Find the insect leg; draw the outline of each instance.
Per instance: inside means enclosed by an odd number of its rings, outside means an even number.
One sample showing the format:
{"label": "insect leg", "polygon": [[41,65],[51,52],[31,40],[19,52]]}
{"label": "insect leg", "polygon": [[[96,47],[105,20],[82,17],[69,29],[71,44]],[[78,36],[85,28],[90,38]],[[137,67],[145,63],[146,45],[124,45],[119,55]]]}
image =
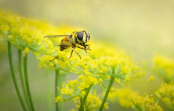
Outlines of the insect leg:
{"label": "insect leg", "polygon": [[85,50],[92,50],[90,48],[90,44],[87,44],[85,45],[89,47]]}
{"label": "insect leg", "polygon": [[[84,50],[86,49],[82,46],[76,43],[76,46],[81,49],[85,49]],[[87,48],[86,50],[92,50],[88,48]],[[86,46],[88,46],[87,44]]]}
{"label": "insect leg", "polygon": [[[70,47],[70,46],[59,44],[60,45],[56,45],[59,46]],[[53,61],[57,58],[59,57],[55,57],[53,60],[50,60],[51,63]]]}
{"label": "insect leg", "polygon": [[50,62],[55,61],[53,60],[59,57],[55,57],[52,61],[51,59]]}
{"label": "insect leg", "polygon": [[72,48],[72,46],[65,45],[59,44],[58,46],[70,47],[72,50],[70,57],[71,58],[73,51],[77,53],[81,60],[81,56]]}
{"label": "insect leg", "polygon": [[77,53],[81,60],[81,56],[71,47],[70,47],[73,51]]}
{"label": "insect leg", "polygon": [[73,51],[72,49],[71,54],[69,58],[70,59],[72,55]]}
{"label": "insect leg", "polygon": [[89,50],[89,55],[90,53],[91,48],[90,50],[90,44],[87,44],[85,45],[89,47],[85,50]]}

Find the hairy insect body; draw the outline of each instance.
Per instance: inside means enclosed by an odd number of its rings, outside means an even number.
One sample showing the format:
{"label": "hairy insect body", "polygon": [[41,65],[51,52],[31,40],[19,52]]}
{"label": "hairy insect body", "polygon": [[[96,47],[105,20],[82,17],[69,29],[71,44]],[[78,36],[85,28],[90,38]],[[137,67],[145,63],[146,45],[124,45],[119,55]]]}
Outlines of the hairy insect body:
{"label": "hairy insect body", "polygon": [[[75,50],[76,47],[81,49],[85,50],[86,53],[86,50],[90,50],[89,48],[89,44],[86,44],[87,42],[90,38],[90,34],[85,31],[73,31],[75,32],[71,32],[73,33],[69,35],[48,35],[44,37],[54,37],[52,38],[57,37],[65,37],[60,41],[62,42],[58,45],[56,46],[60,46],[60,50],[63,51],[68,48],[71,48],[72,49],[70,57],[71,59],[71,56],[73,52],[73,51],[77,53],[79,55],[80,59],[81,57]],[[88,49],[87,47],[88,45]]]}
{"label": "hairy insect body", "polygon": [[63,38],[59,46],[60,46],[60,50],[62,51],[68,48],[67,46],[72,46],[70,47],[75,48],[74,44],[71,42],[71,38],[72,37],[68,36],[64,38]]}

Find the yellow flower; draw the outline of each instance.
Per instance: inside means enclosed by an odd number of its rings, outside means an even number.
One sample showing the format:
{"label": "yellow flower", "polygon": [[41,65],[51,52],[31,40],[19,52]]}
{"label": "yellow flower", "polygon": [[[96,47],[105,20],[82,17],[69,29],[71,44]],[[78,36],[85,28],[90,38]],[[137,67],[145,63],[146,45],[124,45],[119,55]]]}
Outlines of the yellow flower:
{"label": "yellow flower", "polygon": [[75,90],[72,88],[68,88],[70,87],[66,86],[64,87],[60,90],[61,92],[61,94],[66,94],[71,96],[74,95],[73,91]]}
{"label": "yellow flower", "polygon": [[[69,95],[70,97],[74,97],[72,98],[74,103],[79,106],[80,102],[79,104],[80,100],[78,99],[83,98],[84,98],[87,93],[87,89],[88,91],[90,87],[91,89],[91,86],[98,84],[101,84],[102,80],[102,79],[97,80],[96,78],[89,76],[80,75],[77,79],[68,81],[66,85],[65,82],[62,84],[62,89],[60,89],[60,93],[63,95]],[[100,104],[96,107],[99,107],[101,105],[101,101],[98,103],[96,100],[95,106],[95,108],[97,104]],[[92,97],[96,96],[97,95],[96,92],[93,92],[93,96]],[[99,97],[95,98],[93,98],[99,101]],[[106,104],[105,107],[108,107]],[[87,97],[88,99],[89,94]]]}
{"label": "yellow flower", "polygon": [[160,56],[156,56],[153,60],[153,64],[154,62],[153,66],[153,70],[155,73],[157,75],[163,79],[164,79],[164,81],[168,83],[174,79],[171,78],[174,78],[174,60],[172,59],[166,58],[168,57]]}
{"label": "yellow flower", "polygon": [[120,83],[120,78],[115,78],[115,81],[118,83]]}
{"label": "yellow flower", "polygon": [[163,109],[156,103],[158,102],[155,103],[153,98],[151,97],[153,96],[148,97],[150,96],[148,95],[144,94],[146,95],[136,97],[132,99],[133,106],[131,107],[134,109],[141,111],[163,111]]}
{"label": "yellow flower", "polygon": [[[97,96],[96,92],[94,90],[93,94],[92,92],[88,94],[88,96],[86,100],[85,108],[86,110],[95,109],[99,109],[101,105],[102,102],[100,98],[100,95]],[[106,102],[104,105],[104,108],[108,109],[108,106]]]}
{"label": "yellow flower", "polygon": [[161,87],[158,89],[159,90],[155,92],[155,94],[158,98],[162,99],[163,103],[170,109],[174,110],[174,103],[173,105],[174,101],[173,103],[174,97],[174,85],[173,81],[168,84],[166,83],[162,83]]}
{"label": "yellow flower", "polygon": [[112,101],[113,102],[118,103],[123,107],[131,107],[133,105],[131,101],[135,96],[137,96],[139,95],[135,92],[127,88],[117,89],[114,87],[113,87],[108,96],[108,100]]}
{"label": "yellow flower", "polygon": [[54,63],[51,63],[50,61],[49,65],[52,69],[54,67]]}
{"label": "yellow flower", "polygon": [[56,103],[60,101],[61,102],[65,101],[62,99],[62,95],[61,95],[59,96],[55,98],[54,98]]}
{"label": "yellow flower", "polygon": [[[131,80],[133,78],[139,78],[145,75],[143,74],[145,73],[141,72],[141,68],[129,57],[120,53],[120,54],[112,56],[102,56],[98,58],[93,59],[93,58],[85,56],[81,58],[83,59],[77,60],[71,60],[73,61],[69,63],[73,63],[73,69],[75,65],[76,69],[73,71],[75,72],[78,74],[83,74],[87,76],[98,77],[102,78],[103,79],[108,80],[108,77],[112,75],[116,78],[116,82],[121,83],[127,82]],[[77,71],[81,70],[79,71],[81,72],[77,72]],[[82,72],[84,73],[79,73]]]}
{"label": "yellow flower", "polygon": [[80,83],[78,87],[81,91],[82,90],[88,88],[91,86],[95,85],[99,83],[97,79],[95,78],[94,77],[81,75],[82,76],[77,77],[79,78],[76,78],[80,80]]}
{"label": "yellow flower", "polygon": [[27,47],[22,51],[22,55],[25,56],[29,53],[30,49]]}
{"label": "yellow flower", "polygon": [[86,76],[90,76],[92,74],[86,70],[84,70],[84,72]]}
{"label": "yellow flower", "polygon": [[[46,38],[43,37],[44,35],[41,31],[37,30],[30,22],[23,18],[1,11],[2,12],[0,12],[2,16],[0,18],[1,23],[0,28],[0,35],[7,40],[12,43],[16,47],[21,49],[21,46],[23,49],[28,48],[32,51],[42,54],[46,54],[54,56],[58,55],[56,51],[52,49],[54,49],[52,42]],[[53,50],[50,52],[48,52],[48,50]],[[26,51],[25,49],[24,53]]]}
{"label": "yellow flower", "polygon": [[153,76],[149,76],[151,77],[146,81],[151,82],[155,79]]}
{"label": "yellow flower", "polygon": [[77,88],[78,84],[79,86],[79,82],[76,78],[75,80],[72,80],[67,82],[67,86],[71,87],[72,88]]}
{"label": "yellow flower", "polygon": [[84,76],[82,75],[77,78],[78,79],[68,81],[67,84],[63,83],[62,85],[62,89],[61,90],[60,88],[61,94],[71,95],[69,96],[78,95],[80,96],[80,95],[84,97],[85,93],[86,93],[85,90],[85,89],[89,88],[93,85],[95,85],[99,83],[97,79],[93,77],[89,76]]}

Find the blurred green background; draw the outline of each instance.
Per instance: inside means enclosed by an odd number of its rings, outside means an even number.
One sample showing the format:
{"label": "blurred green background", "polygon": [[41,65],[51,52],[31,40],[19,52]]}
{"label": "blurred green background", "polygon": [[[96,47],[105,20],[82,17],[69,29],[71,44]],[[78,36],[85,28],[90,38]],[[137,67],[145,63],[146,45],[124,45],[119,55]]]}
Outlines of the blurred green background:
{"label": "blurred green background", "polygon": [[[118,48],[123,50],[140,64],[142,60],[151,60],[155,54],[160,54],[172,57],[174,56],[174,50],[173,52],[174,42],[174,30],[174,1],[172,0],[110,0],[106,1],[102,0],[0,0],[0,8],[7,11],[23,16],[27,18],[32,18],[48,22],[57,26],[62,25],[66,25],[76,27],[80,27],[88,31],[91,35],[91,39],[98,41],[104,41]],[[29,76],[31,92],[33,95],[33,99],[36,109],[41,110],[46,110],[50,108],[54,109],[54,100],[50,103],[47,102],[48,99],[53,99],[54,97],[54,78],[54,74],[50,74],[46,72],[42,69],[38,67],[38,61],[34,57],[31,52],[29,55]],[[1,45],[0,62],[1,62],[0,67],[0,109],[3,111],[11,111],[12,109],[15,111],[22,110],[13,85],[11,76],[9,72],[9,66],[7,56],[6,46]],[[142,92],[152,92],[158,89],[158,87],[155,87],[148,90],[148,88],[151,84],[146,84],[141,86],[147,88],[141,88]],[[14,64],[17,64],[17,51],[15,48],[13,51]],[[46,78],[52,82],[49,87],[46,84]],[[160,82],[151,83],[155,86],[160,84]],[[67,109],[73,108],[69,104],[66,108]],[[47,91],[47,88],[52,89]],[[110,111],[112,108],[110,106]]]}

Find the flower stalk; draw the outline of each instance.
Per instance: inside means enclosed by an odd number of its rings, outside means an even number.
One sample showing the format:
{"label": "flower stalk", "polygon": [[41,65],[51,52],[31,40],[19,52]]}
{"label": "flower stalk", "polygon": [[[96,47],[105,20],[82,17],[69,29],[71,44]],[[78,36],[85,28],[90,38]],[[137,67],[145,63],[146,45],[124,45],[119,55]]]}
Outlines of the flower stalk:
{"label": "flower stalk", "polygon": [[26,87],[27,92],[29,101],[31,108],[32,111],[35,111],[34,106],[32,100],[31,94],[30,91],[28,78],[27,67],[27,55],[25,55],[24,60],[24,65],[23,63],[24,67],[24,75]]}
{"label": "flower stalk", "polygon": [[25,86],[25,83],[22,71],[22,57],[21,50],[18,49],[18,65],[20,77],[22,88],[24,95],[25,101],[27,105],[27,106],[30,110],[30,107],[29,102],[27,98],[27,94]]}
{"label": "flower stalk", "polygon": [[8,40],[8,53],[9,61],[11,72],[12,77],[15,88],[19,99],[21,104],[24,111],[27,111],[26,107],[22,98],[19,88],[17,83],[16,78],[14,71],[12,59],[11,48],[11,44]]}
{"label": "flower stalk", "polygon": [[112,75],[107,89],[104,97],[101,105],[99,111],[102,111],[107,98],[109,93],[114,81],[115,77],[113,76]]}
{"label": "flower stalk", "polygon": [[83,99],[81,96],[80,100],[81,104],[79,110],[80,111],[84,111],[84,105],[90,90],[92,86],[90,86],[90,87],[86,89],[86,94]]}
{"label": "flower stalk", "polygon": [[52,100],[52,96],[55,96],[53,95],[52,94],[51,81],[51,77],[50,70],[47,70],[46,79],[46,86],[47,100],[47,111],[53,111],[52,104],[54,104],[54,102]]}
{"label": "flower stalk", "polygon": [[[56,88],[60,86],[60,81],[59,83],[60,79],[60,77],[59,70],[54,71],[56,72],[55,75],[55,97],[59,96],[60,95],[58,89]],[[56,111],[61,111],[61,105],[58,101],[56,104]]]}

